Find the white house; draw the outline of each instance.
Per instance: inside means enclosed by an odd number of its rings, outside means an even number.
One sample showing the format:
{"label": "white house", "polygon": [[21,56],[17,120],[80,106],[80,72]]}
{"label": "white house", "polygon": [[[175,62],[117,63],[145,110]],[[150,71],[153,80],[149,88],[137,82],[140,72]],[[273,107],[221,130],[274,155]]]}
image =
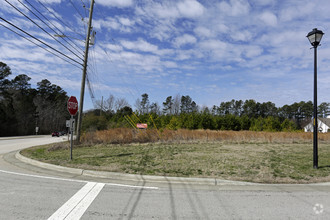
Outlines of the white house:
{"label": "white house", "polygon": [[[330,118],[318,118],[318,128],[319,132],[323,133],[330,132]],[[313,120],[311,122],[304,127],[304,131],[307,132],[312,132],[314,131]]]}

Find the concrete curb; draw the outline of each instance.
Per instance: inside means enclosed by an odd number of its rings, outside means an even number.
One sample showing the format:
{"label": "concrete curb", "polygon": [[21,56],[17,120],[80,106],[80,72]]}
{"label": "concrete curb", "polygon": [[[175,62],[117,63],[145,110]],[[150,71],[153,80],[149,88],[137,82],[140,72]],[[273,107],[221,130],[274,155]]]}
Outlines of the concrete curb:
{"label": "concrete curb", "polygon": [[21,161],[35,166],[47,169],[57,171],[64,172],[77,175],[82,175],[83,171],[82,169],[71,168],[59,166],[42,162],[38,161],[25,157],[24,156],[20,154],[20,151],[16,151],[18,152],[15,155],[16,159],[20,160]]}

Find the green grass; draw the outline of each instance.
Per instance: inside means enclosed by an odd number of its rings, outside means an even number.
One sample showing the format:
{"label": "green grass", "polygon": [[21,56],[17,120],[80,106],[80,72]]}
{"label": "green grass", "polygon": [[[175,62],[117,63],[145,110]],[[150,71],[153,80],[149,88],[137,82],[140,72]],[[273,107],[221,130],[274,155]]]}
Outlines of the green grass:
{"label": "green grass", "polygon": [[277,143],[222,143],[202,143],[168,144],[153,143],[149,144],[111,145],[101,144],[93,146],[75,146],[73,150],[73,161],[70,160],[70,152],[68,143],[57,144],[31,148],[22,151],[22,155],[35,159],[46,162],[64,166],[95,170],[128,173],[135,174],[158,175],[190,177],[213,177],[234,180],[270,183],[304,183],[330,181],[330,144],[322,143],[319,144],[319,169],[313,169],[313,153],[312,144],[300,143],[287,143],[283,144]]}

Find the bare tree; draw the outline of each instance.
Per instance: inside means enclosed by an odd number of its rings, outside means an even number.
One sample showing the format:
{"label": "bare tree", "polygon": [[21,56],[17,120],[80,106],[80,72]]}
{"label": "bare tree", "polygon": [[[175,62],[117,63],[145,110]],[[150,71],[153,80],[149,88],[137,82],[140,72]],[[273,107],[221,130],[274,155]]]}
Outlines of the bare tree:
{"label": "bare tree", "polygon": [[173,113],[176,115],[178,115],[180,111],[181,97],[181,96],[182,95],[178,94],[174,97],[173,106]]}
{"label": "bare tree", "polygon": [[130,106],[125,98],[118,98],[115,102],[115,110],[118,111],[118,110],[124,108],[122,107],[128,106],[128,107]]}
{"label": "bare tree", "polygon": [[139,98],[135,101],[134,107],[135,106],[137,112],[141,114],[142,114],[142,110],[141,101]]}
{"label": "bare tree", "polygon": [[111,93],[108,98],[107,98],[103,104],[103,106],[104,110],[110,112],[114,111],[115,104],[115,100],[116,101],[114,96]]}

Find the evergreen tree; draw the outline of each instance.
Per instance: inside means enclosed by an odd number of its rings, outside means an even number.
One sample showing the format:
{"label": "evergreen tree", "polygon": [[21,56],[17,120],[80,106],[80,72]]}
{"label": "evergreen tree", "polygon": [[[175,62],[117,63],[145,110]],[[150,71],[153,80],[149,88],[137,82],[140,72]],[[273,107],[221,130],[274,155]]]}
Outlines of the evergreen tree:
{"label": "evergreen tree", "polygon": [[173,113],[173,103],[174,99],[173,101],[172,96],[169,96],[167,97],[165,102],[163,102],[163,113],[167,115],[172,115]]}

